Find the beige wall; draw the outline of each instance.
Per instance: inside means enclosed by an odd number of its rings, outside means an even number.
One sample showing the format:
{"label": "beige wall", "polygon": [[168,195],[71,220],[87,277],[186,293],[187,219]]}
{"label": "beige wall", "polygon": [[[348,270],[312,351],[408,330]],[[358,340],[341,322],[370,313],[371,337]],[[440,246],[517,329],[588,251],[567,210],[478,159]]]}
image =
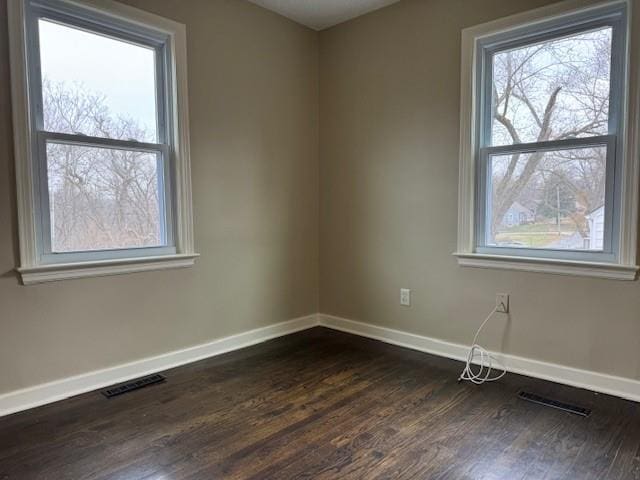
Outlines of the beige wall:
{"label": "beige wall", "polygon": [[317,34],[256,6],[240,0],[126,0],[130,4],[187,24],[188,33],[189,81],[193,187],[196,249],[202,255],[194,268],[61,282],[29,287],[20,286],[13,270],[17,263],[17,249],[6,21],[6,1],[0,1],[0,226],[0,393],[205,342],[226,335],[316,312],[318,304],[318,237]]}
{"label": "beige wall", "polygon": [[[469,343],[476,328],[493,306],[496,292],[511,293],[511,322],[496,318],[487,332],[485,344],[518,355],[605,373],[640,379],[640,282],[626,282],[458,267],[451,254],[456,248],[459,129],[460,33],[463,28],[547,4],[549,0],[406,0],[320,34],[321,145],[320,166],[321,203],[320,311],[454,342]],[[399,306],[399,288],[412,288],[412,307]]]}

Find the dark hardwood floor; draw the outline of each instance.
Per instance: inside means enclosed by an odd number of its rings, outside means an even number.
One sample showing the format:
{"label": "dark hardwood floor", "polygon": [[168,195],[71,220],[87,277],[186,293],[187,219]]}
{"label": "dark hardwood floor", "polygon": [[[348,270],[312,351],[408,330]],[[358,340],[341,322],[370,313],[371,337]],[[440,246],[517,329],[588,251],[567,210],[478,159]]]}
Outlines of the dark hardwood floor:
{"label": "dark hardwood floor", "polygon": [[[261,479],[600,479],[640,479],[640,404],[511,374],[497,383],[479,386],[455,382],[462,364],[432,356],[321,328],[317,328],[165,372],[167,382],[108,400],[95,392],[0,419],[0,479]],[[523,388],[594,409],[590,417],[584,418],[519,400],[516,393]]]}

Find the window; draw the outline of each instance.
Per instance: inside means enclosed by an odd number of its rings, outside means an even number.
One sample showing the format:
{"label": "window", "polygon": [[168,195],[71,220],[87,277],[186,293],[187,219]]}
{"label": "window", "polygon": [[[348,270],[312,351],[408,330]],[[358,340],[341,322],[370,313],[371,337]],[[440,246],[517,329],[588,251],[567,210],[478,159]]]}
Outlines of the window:
{"label": "window", "polygon": [[25,283],[154,269],[189,266],[195,258],[192,237],[186,94],[185,35],[183,25],[113,2],[81,3],[64,0],[10,0],[12,74],[21,253],[20,272]]}
{"label": "window", "polygon": [[625,134],[628,102],[627,1],[614,1],[571,12],[564,11],[562,4],[466,30],[463,35],[463,89],[462,96],[459,228],[458,258],[461,265],[481,266],[591,275],[613,278],[634,278],[637,270],[635,264],[636,160]]}

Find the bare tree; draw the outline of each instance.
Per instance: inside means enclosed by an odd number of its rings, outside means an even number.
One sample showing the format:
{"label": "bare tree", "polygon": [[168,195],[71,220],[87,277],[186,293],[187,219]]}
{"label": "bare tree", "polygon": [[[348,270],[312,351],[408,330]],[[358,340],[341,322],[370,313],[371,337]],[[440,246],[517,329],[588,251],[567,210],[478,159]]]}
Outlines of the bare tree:
{"label": "bare tree", "polygon": [[[160,233],[158,183],[158,160],[153,153],[49,142],[47,148],[49,196],[52,224],[52,245],[55,252],[139,247],[160,244]],[[43,100],[45,127],[49,132],[76,133],[96,137],[147,140],[150,134],[130,119],[111,115],[103,96],[87,91],[80,85],[67,85],[63,83],[53,83],[45,79],[43,83]]]}
{"label": "bare tree", "polygon": [[[611,29],[602,29],[566,38],[499,53],[494,56],[493,114],[492,139],[494,145],[502,145],[549,141],[607,134],[608,129],[609,87],[611,49]],[[506,213],[523,193],[536,191],[531,185],[539,184],[537,190],[543,192],[545,177],[564,182],[584,211],[598,207],[604,196],[606,154],[595,148],[576,151],[542,152],[510,155],[508,159],[502,159],[493,171],[493,194],[492,229],[495,234]],[[584,214],[574,217],[578,229],[584,230]],[[531,204],[541,200],[530,199]],[[570,217],[572,212],[564,212]]]}

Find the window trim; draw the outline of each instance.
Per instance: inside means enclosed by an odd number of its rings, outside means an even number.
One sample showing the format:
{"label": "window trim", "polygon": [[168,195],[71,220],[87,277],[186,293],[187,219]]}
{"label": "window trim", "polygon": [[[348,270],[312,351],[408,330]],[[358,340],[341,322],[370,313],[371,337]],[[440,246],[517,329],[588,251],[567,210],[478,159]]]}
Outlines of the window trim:
{"label": "window trim", "polygon": [[[599,1],[590,0],[587,6],[576,0],[568,0],[563,2],[466,29],[462,31],[461,100],[461,113],[457,250],[454,254],[460,266],[506,269],[631,280],[635,279],[637,271],[636,255],[638,200],[638,109],[636,105],[638,97],[638,63],[631,61],[631,6],[628,0]],[[479,70],[483,65],[482,43],[527,28],[534,29],[586,17],[604,16],[614,8],[626,7],[627,13],[626,24],[625,58],[620,63],[626,69],[619,88],[622,125],[616,125],[618,141],[615,149],[621,149],[616,176],[620,197],[617,211],[619,226],[612,239],[617,255],[594,257],[579,255],[568,255],[564,250],[562,257],[527,255],[522,251],[531,249],[478,248],[476,240],[479,233],[477,223],[478,177],[482,172],[479,159],[480,131],[483,127],[478,106],[482,98],[479,86],[482,76]],[[510,151],[514,149],[529,149],[536,144],[507,146]],[[583,140],[571,140],[572,144],[584,142],[593,144],[594,138]],[[600,144],[610,142],[609,135],[600,137]],[[491,147],[492,151],[503,147]]]}
{"label": "window trim", "polygon": [[[35,208],[37,237],[40,264],[61,264],[99,260],[155,256],[175,254],[173,213],[174,207],[171,177],[173,168],[169,133],[173,127],[170,117],[172,106],[167,100],[172,75],[168,71],[170,52],[167,35],[147,28],[133,27],[130,22],[122,22],[113,18],[61,0],[29,0],[27,10],[27,53],[33,56],[28,66],[31,80],[29,93],[32,121],[34,177],[38,186],[38,194]],[[156,143],[147,143],[131,140],[118,140],[105,137],[93,137],[88,135],[53,132],[44,129],[42,89],[40,70],[38,22],[42,19],[104,35],[118,40],[153,49],[156,54],[156,114]],[[160,200],[160,212],[163,244],[157,246],[137,247],[71,252],[53,252],[51,243],[52,237],[50,200],[47,177],[47,159],[46,150],[48,142],[99,148],[110,148],[145,152],[155,154],[158,165]]]}
{"label": "window trim", "polygon": [[[158,127],[158,141],[167,140],[167,160],[163,162],[165,175],[171,171],[167,206],[173,221],[166,226],[172,229],[173,237],[171,247],[156,247],[107,251],[105,255],[73,256],[56,254],[56,263],[41,257],[39,218],[39,185],[34,166],[35,161],[34,142],[41,141],[43,135],[34,130],[32,82],[38,77],[29,72],[29,31],[27,25],[29,18],[27,0],[9,0],[8,21],[9,27],[14,146],[17,189],[18,229],[20,249],[20,265],[17,269],[24,285],[62,279],[105,275],[190,266],[198,255],[194,250],[189,137],[186,44],[186,30],[183,24],[110,0],[49,0],[44,8],[51,6],[65,10],[65,14],[71,15],[79,9],[87,13],[87,18],[108,18],[112,23],[138,26],[145,36],[155,35],[166,40],[167,47],[164,62],[166,66],[165,93],[162,106],[166,128]],[[123,146],[158,152],[160,145],[89,137],[92,145],[100,143],[106,147]],[[73,143],[83,143],[83,136],[59,134],[46,134],[46,138],[55,137]]]}

